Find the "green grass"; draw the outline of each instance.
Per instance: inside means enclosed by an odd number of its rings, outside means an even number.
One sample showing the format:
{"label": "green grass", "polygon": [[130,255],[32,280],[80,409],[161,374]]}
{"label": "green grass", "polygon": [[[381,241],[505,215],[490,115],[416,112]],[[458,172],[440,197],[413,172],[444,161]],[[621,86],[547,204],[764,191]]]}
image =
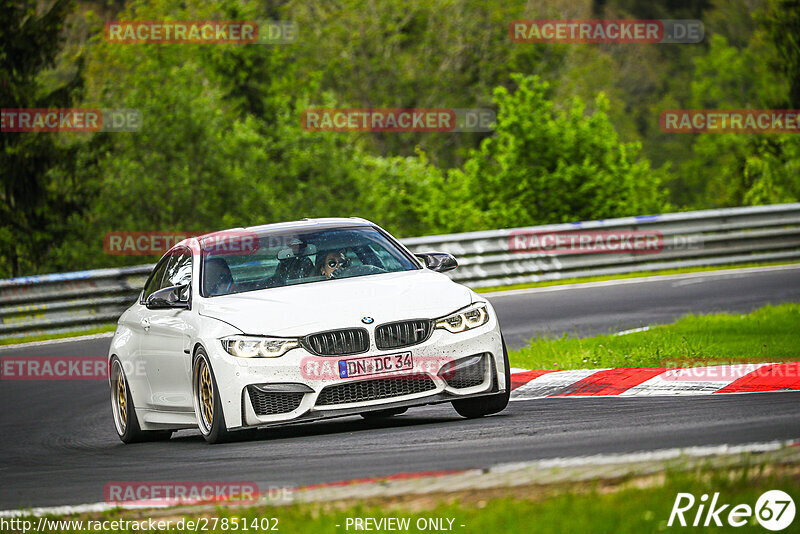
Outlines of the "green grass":
{"label": "green grass", "polygon": [[110,332],[115,330],[117,324],[110,324],[97,327],[72,331],[49,334],[43,334],[24,337],[17,337],[0,339],[0,345],[8,345],[55,339],[59,339]]}
{"label": "green grass", "polygon": [[794,265],[798,262],[766,262],[764,263],[753,263],[734,265],[723,265],[696,267],[691,267],[672,269],[649,271],[622,274],[576,278],[567,278],[563,279],[502,286],[496,286],[474,289],[479,293],[484,293],[541,287],[545,287],[578,283],[584,283],[622,279],[626,279],[665,275],[726,270],[759,267],[782,265]]}
{"label": "green grass", "polygon": [[[678,492],[692,493],[697,500],[695,506],[683,516],[692,524],[701,495],[719,493],[718,505],[731,505],[720,515],[724,528],[706,527],[703,532],[733,531],[725,522],[732,507],[743,503],[754,509],[758,497],[767,490],[779,489],[796,498],[800,493],[800,480],[796,463],[777,469],[773,466],[758,465],[732,470],[713,470],[700,468],[690,472],[668,472],[662,477],[641,477],[611,482],[589,482],[558,486],[533,486],[506,489],[499,495],[491,490],[396,499],[392,498],[375,499],[359,504],[346,503],[304,504],[281,507],[260,507],[242,510],[220,508],[214,514],[204,514],[208,532],[230,532],[232,528],[222,529],[221,518],[237,518],[239,525],[276,518],[278,533],[334,533],[355,532],[354,528],[345,529],[349,518],[408,518],[412,527],[400,532],[421,532],[415,525],[418,520],[436,518],[453,519],[453,532],[474,533],[511,533],[534,532],[541,534],[572,532],[593,533],[636,534],[677,530],[695,531],[690,527],[666,526]],[[134,512],[115,511],[101,515],[104,520],[118,519],[140,520],[148,517],[148,511]],[[767,532],[751,517],[749,523],[735,530],[739,532]],[[177,522],[182,516],[172,515],[170,519]],[[75,532],[63,528],[61,532]],[[793,526],[800,522],[796,517]],[[194,514],[189,519],[198,520]]]}
{"label": "green grass", "polygon": [[[663,487],[644,489],[630,489],[604,494],[595,490],[585,494],[569,492],[537,502],[506,498],[477,503],[473,505],[441,504],[422,513],[406,513],[378,508],[355,507],[344,511],[330,511],[315,517],[302,507],[294,508],[283,513],[278,511],[281,532],[343,532],[347,517],[409,517],[413,526],[419,518],[452,518],[455,532],[496,533],[512,533],[535,532],[539,534],[575,532],[590,533],[638,534],[665,530],[676,495],[680,492],[691,492],[698,498],[704,493],[720,492],[724,503],[744,503],[754,507],[758,496],[770,489],[781,489],[796,497],[800,491],[800,480],[787,477],[766,477],[755,482],[744,477],[731,481],[720,475],[713,475],[705,481],[696,476],[672,476]],[[742,532],[765,531],[760,525],[749,525],[737,530]],[[408,532],[420,532],[415,528],[410,528]],[[713,532],[727,529],[706,529]]]}
{"label": "green grass", "polygon": [[786,304],[775,306],[767,306],[745,315],[736,314],[686,315],[673,324],[652,327],[646,331],[619,336],[603,335],[583,339],[566,337],[533,339],[528,346],[516,351],[510,351],[509,356],[512,367],[531,369],[573,369],[615,367],[650,367],[745,363],[754,362],[800,360],[800,304]]}

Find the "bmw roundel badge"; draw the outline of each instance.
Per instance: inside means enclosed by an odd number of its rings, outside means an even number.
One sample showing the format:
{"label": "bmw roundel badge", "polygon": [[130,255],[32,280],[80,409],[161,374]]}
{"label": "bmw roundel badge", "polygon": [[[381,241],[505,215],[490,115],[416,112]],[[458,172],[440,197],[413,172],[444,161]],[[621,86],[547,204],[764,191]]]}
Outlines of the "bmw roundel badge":
{"label": "bmw roundel badge", "polygon": [[361,321],[365,324],[372,324],[374,321],[375,320],[371,317],[366,316],[368,317],[363,317]]}

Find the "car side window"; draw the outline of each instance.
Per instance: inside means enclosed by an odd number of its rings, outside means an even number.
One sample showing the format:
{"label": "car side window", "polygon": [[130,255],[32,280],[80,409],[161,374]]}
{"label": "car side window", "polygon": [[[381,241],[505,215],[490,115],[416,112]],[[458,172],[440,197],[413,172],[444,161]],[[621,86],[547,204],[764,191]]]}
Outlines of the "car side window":
{"label": "car side window", "polygon": [[191,283],[192,273],[192,256],[188,250],[183,250],[179,251],[174,251],[157,266],[152,277],[146,287],[143,297],[143,301],[146,301],[149,296],[157,290],[178,285],[187,285]]}
{"label": "car side window", "polygon": [[146,301],[149,296],[160,288],[168,262],[168,260],[162,260],[155,268],[144,290],[142,301]]}
{"label": "car side window", "polygon": [[191,283],[192,273],[192,257],[188,250],[183,250],[179,253],[174,254],[167,264],[164,279],[161,285],[162,288],[180,285],[187,285]]}

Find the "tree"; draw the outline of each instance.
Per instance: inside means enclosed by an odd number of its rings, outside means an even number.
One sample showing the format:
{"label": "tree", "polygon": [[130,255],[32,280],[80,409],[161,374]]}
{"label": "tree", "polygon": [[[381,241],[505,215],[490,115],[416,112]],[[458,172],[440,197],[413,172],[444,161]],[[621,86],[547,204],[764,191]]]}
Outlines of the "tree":
{"label": "tree", "polygon": [[787,104],[789,108],[800,109],[800,0],[770,0],[759,18],[764,22],[766,32],[770,39],[774,43],[777,53],[772,62],[775,66],[783,71],[790,85]]}
{"label": "tree", "polygon": [[[87,185],[75,177],[74,170],[77,159],[77,144],[54,133],[21,133],[1,132],[0,137],[0,223],[0,276],[16,276],[23,272],[36,271],[40,259],[70,231],[65,220],[85,210]],[[4,21],[0,29],[0,70],[4,77],[0,90],[0,102],[5,109],[70,107],[81,86],[80,74],[62,86],[43,82],[41,75],[53,66],[62,45],[65,20],[71,9],[70,0],[56,0],[48,10],[41,12],[37,9],[38,2],[16,2],[12,0],[0,0],[0,17]]]}
{"label": "tree", "polygon": [[[309,217],[362,215],[366,210],[359,185],[366,186],[372,163],[363,157],[362,143],[356,135],[304,131],[299,120],[316,88],[314,83],[297,76],[292,58],[280,47],[256,45],[206,45],[176,44],[141,46],[105,42],[97,36],[86,61],[86,107],[117,107],[138,109],[144,120],[139,131],[103,134],[109,145],[97,161],[98,173],[102,178],[91,211],[79,221],[73,238],[63,243],[56,254],[60,259],[87,267],[143,261],[141,257],[113,257],[102,254],[103,235],[112,231],[162,231],[203,232],[236,226],[246,226]],[[171,1],[132,1],[118,17],[135,20],[158,20],[168,17],[184,20],[211,19],[258,20],[257,7],[232,1],[213,5],[193,1],[178,9]],[[337,106],[329,93],[322,93],[322,105]]]}
{"label": "tree", "polygon": [[[800,141],[796,133],[726,133],[707,132],[696,134],[673,134],[695,136],[691,154],[681,165],[678,173],[687,189],[698,192],[695,202],[705,208],[790,202],[800,199],[800,160],[796,157],[800,151]],[[739,50],[729,45],[724,37],[717,35],[712,37],[708,54],[697,59],[689,106],[694,109],[768,109],[785,106],[790,90],[790,81],[770,66],[769,58],[775,57],[774,43],[760,30],[755,32],[747,48]]]}
{"label": "tree", "polygon": [[[427,2],[398,2],[394,0],[344,0],[336,2],[309,2],[301,0],[289,0],[282,9],[285,17],[298,22],[302,37],[290,50],[302,77],[319,77],[321,91],[331,91],[347,108],[490,108],[493,88],[508,82],[511,72],[550,74],[565,54],[566,45],[514,44],[509,40],[508,25],[514,19],[534,18],[537,14],[523,3],[500,0],[431,0]],[[461,164],[471,148],[475,148],[487,134],[471,132],[455,133],[373,133],[366,136],[374,153],[384,156],[413,156],[421,146],[433,163],[441,167],[454,167]]]}
{"label": "tree", "polygon": [[495,101],[499,109],[495,136],[484,141],[465,164],[463,173],[455,173],[451,178],[467,180],[469,190],[484,215],[484,226],[488,228],[521,226],[634,215],[665,211],[658,189],[659,177],[640,156],[640,144],[620,142],[616,132],[606,114],[607,102],[601,93],[594,102],[594,113],[587,114],[583,102],[576,97],[567,109],[561,109],[547,98],[548,84],[536,77],[517,74],[511,77],[518,87],[512,92],[502,87],[495,90]]}

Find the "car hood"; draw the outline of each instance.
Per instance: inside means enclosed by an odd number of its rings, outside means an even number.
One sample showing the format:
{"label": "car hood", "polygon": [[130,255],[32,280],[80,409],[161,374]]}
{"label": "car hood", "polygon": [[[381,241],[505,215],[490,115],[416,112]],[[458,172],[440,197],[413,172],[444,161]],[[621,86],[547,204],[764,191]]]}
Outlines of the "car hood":
{"label": "car hood", "polygon": [[473,292],[464,286],[453,282],[447,276],[427,270],[416,270],[397,273],[388,273],[261,290],[202,299],[198,304],[199,314],[226,322],[247,334],[297,337],[320,331],[364,325],[361,318],[372,317],[375,325],[398,320],[441,317],[470,304],[473,300]]}

